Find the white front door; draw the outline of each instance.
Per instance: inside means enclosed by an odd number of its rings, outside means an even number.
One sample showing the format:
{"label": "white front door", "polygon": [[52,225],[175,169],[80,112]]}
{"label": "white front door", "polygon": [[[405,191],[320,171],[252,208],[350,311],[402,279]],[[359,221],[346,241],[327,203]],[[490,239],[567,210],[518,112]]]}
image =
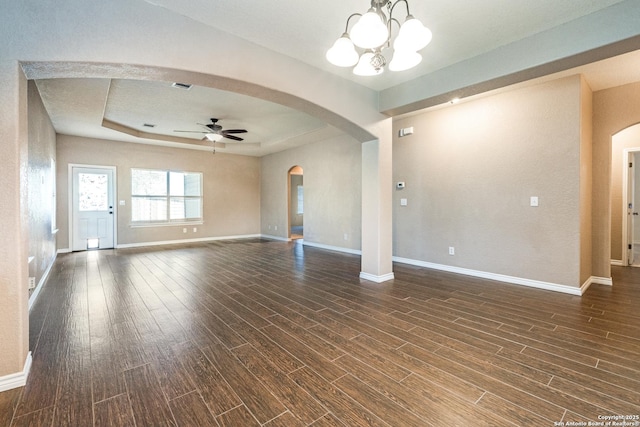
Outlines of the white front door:
{"label": "white front door", "polygon": [[80,251],[90,249],[114,248],[114,193],[113,186],[114,168],[84,167],[72,167],[72,251]]}

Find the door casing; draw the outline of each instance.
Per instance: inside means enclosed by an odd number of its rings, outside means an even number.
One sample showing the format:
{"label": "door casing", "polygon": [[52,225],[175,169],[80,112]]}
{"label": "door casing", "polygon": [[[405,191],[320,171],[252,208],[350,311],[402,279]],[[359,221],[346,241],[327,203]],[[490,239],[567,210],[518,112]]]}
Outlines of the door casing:
{"label": "door casing", "polygon": [[[630,251],[633,251],[633,237],[629,238],[630,234],[632,236],[634,226],[639,226],[639,224],[633,224],[634,219],[632,212],[640,208],[637,206],[633,206],[633,210],[629,208],[629,204],[634,202],[631,192],[633,188],[633,184],[634,176],[630,175],[631,168],[628,165],[633,162],[633,167],[640,167],[640,165],[636,165],[634,161],[634,153],[640,153],[640,148],[628,148],[623,150],[623,159],[622,200],[623,204],[622,209],[622,266],[629,266],[633,261]],[[631,249],[628,248],[631,244]]]}
{"label": "door casing", "polygon": [[68,228],[69,248],[72,252],[74,249],[74,213],[74,169],[89,169],[111,171],[112,185],[111,203],[113,214],[113,243],[112,247],[117,248],[117,217],[118,213],[117,209],[118,205],[116,202],[117,198],[117,180],[116,167],[114,166],[80,164],[68,164]]}

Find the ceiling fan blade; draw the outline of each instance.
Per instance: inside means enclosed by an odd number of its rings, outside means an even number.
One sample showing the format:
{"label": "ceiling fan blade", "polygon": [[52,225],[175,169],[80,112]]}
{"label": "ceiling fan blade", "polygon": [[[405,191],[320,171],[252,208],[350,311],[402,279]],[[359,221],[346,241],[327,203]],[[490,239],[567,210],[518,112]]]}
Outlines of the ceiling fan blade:
{"label": "ceiling fan blade", "polygon": [[243,138],[240,138],[233,135],[228,135],[223,133],[223,136],[226,138],[237,141],[243,141]]}
{"label": "ceiling fan blade", "polygon": [[223,135],[225,133],[235,134],[240,133],[247,133],[248,131],[244,129],[227,129],[222,131]]}

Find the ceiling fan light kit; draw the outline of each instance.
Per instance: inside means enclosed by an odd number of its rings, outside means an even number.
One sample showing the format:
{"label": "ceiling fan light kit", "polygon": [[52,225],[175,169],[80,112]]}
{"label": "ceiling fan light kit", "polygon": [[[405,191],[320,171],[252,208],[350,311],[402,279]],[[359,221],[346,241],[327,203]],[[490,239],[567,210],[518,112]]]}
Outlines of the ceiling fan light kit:
{"label": "ceiling fan light kit", "polygon": [[[393,56],[389,66],[390,71],[403,71],[414,67],[421,62],[422,56],[417,52],[429,44],[432,38],[432,32],[426,27],[420,21],[410,14],[408,0],[371,0],[371,7],[364,15],[357,13],[350,15],[347,20],[345,31],[341,36],[326,53],[326,59],[334,65],[341,67],[353,67],[354,74],[364,76],[371,76],[381,74],[388,63],[382,51],[393,46]],[[407,14],[403,25],[393,16],[394,8],[399,2],[406,5]],[[392,43],[393,22],[399,27],[398,35]],[[360,17],[349,34],[349,22],[356,16]],[[363,53],[359,54],[357,48],[365,49]],[[387,14],[383,10],[386,6]]]}
{"label": "ceiling fan light kit", "polygon": [[220,134],[216,133],[207,133],[206,132],[205,137],[208,141],[215,142],[220,142],[223,138],[224,137]]}

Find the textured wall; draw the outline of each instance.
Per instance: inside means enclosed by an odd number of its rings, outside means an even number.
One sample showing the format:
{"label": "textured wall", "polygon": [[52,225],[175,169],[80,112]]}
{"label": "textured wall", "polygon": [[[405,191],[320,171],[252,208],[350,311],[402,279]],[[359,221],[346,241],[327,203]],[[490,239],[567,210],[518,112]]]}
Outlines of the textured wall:
{"label": "textured wall", "polygon": [[[361,144],[348,136],[311,144],[262,158],[261,199],[262,234],[287,238],[287,222],[288,170],[297,164],[303,168],[305,193],[304,236],[306,242],[314,243],[350,249],[360,249],[361,233]],[[346,241],[343,234],[347,234]]]}
{"label": "textured wall", "polygon": [[[58,244],[60,249],[69,249],[68,226],[68,164],[79,164],[117,166],[117,180],[116,201],[125,200],[125,206],[117,206],[117,240],[120,245],[188,239],[260,234],[260,167],[259,158],[190,150],[111,141],[89,139],[58,135],[58,222],[60,230]],[[196,226],[198,231],[193,232],[193,226],[187,226],[187,234],[183,233],[183,225],[148,227],[132,227],[130,223],[131,184],[130,179],[130,168],[168,169],[203,173],[204,223]]]}
{"label": "textured wall", "polygon": [[56,253],[56,237],[52,230],[52,215],[54,211],[53,200],[55,171],[52,170],[52,162],[56,156],[55,150],[56,134],[34,83],[30,81],[28,85],[29,130],[28,178],[29,256],[35,257],[29,265],[29,275],[35,278],[36,284],[40,283],[45,273],[54,261]]}
{"label": "textured wall", "polygon": [[592,217],[592,145],[593,124],[592,120],[593,112],[593,95],[590,88],[583,78],[581,80],[581,91],[580,144],[580,283],[585,283],[592,275],[593,254],[592,233],[592,228],[593,224]]}
{"label": "textured wall", "polygon": [[[394,193],[394,256],[576,287],[580,285],[580,196],[581,78],[575,76],[553,82],[491,96],[405,118],[394,123],[394,136],[402,128],[414,126],[414,134],[394,141],[394,182],[405,181],[407,187]],[[539,207],[529,207],[531,196],[539,196]],[[407,198],[407,207],[400,206],[400,198]],[[448,255],[449,246],[455,247],[455,256]]]}
{"label": "textured wall", "polygon": [[0,99],[7,101],[0,103],[0,158],[2,162],[0,169],[0,335],[0,377],[21,372],[28,353],[28,264],[28,163],[27,82],[16,61],[8,61],[0,55]]}

